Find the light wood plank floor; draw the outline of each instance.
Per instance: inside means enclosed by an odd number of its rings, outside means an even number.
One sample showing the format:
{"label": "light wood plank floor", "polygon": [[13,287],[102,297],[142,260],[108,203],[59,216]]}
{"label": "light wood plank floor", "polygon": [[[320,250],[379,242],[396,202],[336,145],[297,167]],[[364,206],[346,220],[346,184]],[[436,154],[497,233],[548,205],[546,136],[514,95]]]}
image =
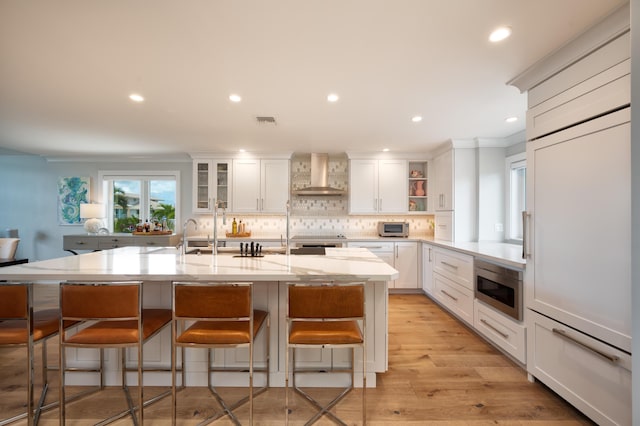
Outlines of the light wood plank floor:
{"label": "light wood plank floor", "polygon": [[[511,425],[515,426],[588,425],[592,423],[559,397],[539,383],[528,383],[525,372],[423,295],[391,295],[389,302],[389,371],[378,376],[378,388],[367,390],[367,418],[370,425]],[[23,351],[0,349],[0,413],[2,417],[19,412],[25,403]],[[89,425],[125,407],[125,400],[118,388],[67,405],[67,425]],[[217,408],[204,388],[189,388],[179,394],[179,425],[193,425]],[[259,425],[279,425],[284,423],[284,389],[272,388],[255,399],[255,423]],[[355,390],[334,411],[349,424],[360,424],[360,390]],[[145,410],[145,425],[169,425],[170,398],[166,398]],[[291,417],[291,424],[301,424],[314,413],[309,404],[294,395],[295,404]],[[43,414],[40,425],[58,425],[58,409],[53,409]],[[57,373],[52,371],[50,378],[52,388],[48,400],[55,400],[57,396]],[[249,422],[246,406],[236,411],[242,423]],[[55,341],[51,341],[49,356],[51,364],[57,360]],[[55,296],[41,294],[40,301],[55,303]],[[132,424],[129,417],[114,423],[119,426]],[[330,420],[322,418],[317,425],[333,424]],[[243,390],[230,389],[229,394],[241,394]],[[215,424],[232,424],[226,418]],[[323,394],[328,394],[327,390],[314,390]],[[20,421],[15,425],[25,425],[27,421]],[[148,394],[159,391],[151,388]]]}

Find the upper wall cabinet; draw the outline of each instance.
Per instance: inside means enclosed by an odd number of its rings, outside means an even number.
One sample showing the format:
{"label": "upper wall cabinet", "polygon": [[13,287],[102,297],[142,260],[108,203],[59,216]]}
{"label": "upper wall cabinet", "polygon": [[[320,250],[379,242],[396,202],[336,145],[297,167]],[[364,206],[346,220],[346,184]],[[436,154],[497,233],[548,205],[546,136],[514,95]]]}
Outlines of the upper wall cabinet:
{"label": "upper wall cabinet", "polygon": [[232,170],[232,211],[239,213],[285,213],[287,200],[289,199],[289,159],[234,159]]}
{"label": "upper wall cabinet", "polygon": [[377,213],[406,213],[408,209],[408,188],[407,183],[408,169],[407,160],[351,159],[350,164],[350,213],[362,214]]}
{"label": "upper wall cabinet", "polygon": [[435,192],[434,209],[437,211],[449,211],[454,209],[453,186],[453,177],[454,173],[453,168],[453,150],[449,150],[439,155],[434,159],[435,177]]}
{"label": "upper wall cabinet", "polygon": [[218,200],[220,208],[229,208],[230,195],[229,192],[231,176],[231,169],[232,161],[229,159],[214,159],[196,158],[193,162],[193,204],[192,209],[194,213],[209,213],[213,211],[213,203],[214,199]]}
{"label": "upper wall cabinet", "polygon": [[[477,237],[477,213],[478,209],[477,198],[477,148],[457,148],[453,147],[434,158],[435,179],[434,204],[436,223],[435,235],[436,239],[455,241],[475,241]],[[452,142],[453,146],[460,144]]]}

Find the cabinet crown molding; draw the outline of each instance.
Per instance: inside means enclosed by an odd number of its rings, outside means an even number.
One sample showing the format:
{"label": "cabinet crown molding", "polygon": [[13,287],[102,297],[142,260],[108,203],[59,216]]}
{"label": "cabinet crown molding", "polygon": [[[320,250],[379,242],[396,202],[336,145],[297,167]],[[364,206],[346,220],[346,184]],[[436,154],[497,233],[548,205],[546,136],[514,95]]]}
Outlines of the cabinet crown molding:
{"label": "cabinet crown molding", "polygon": [[506,83],[519,89],[522,94],[563,70],[572,64],[583,58],[602,46],[621,36],[630,30],[630,5],[628,1],[610,14],[578,36],[544,57],[527,69]]}

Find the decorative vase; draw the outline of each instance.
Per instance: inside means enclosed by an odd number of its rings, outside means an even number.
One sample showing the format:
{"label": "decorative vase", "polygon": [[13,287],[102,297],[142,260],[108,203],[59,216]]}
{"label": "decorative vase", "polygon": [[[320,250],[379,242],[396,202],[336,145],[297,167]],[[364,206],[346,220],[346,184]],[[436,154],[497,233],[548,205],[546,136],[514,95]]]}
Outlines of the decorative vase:
{"label": "decorative vase", "polygon": [[417,196],[424,196],[425,194],[424,187],[423,189],[424,181],[416,181],[416,185],[415,194]]}

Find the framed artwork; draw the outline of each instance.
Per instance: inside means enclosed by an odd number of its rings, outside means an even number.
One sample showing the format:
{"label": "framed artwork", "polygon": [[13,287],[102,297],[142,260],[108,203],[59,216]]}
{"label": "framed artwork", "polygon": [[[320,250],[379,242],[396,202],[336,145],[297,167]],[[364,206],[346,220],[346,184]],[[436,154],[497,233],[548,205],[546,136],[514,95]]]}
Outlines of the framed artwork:
{"label": "framed artwork", "polygon": [[90,177],[59,177],[58,182],[58,221],[59,225],[77,225],[82,224],[80,216],[80,203],[90,203]]}

